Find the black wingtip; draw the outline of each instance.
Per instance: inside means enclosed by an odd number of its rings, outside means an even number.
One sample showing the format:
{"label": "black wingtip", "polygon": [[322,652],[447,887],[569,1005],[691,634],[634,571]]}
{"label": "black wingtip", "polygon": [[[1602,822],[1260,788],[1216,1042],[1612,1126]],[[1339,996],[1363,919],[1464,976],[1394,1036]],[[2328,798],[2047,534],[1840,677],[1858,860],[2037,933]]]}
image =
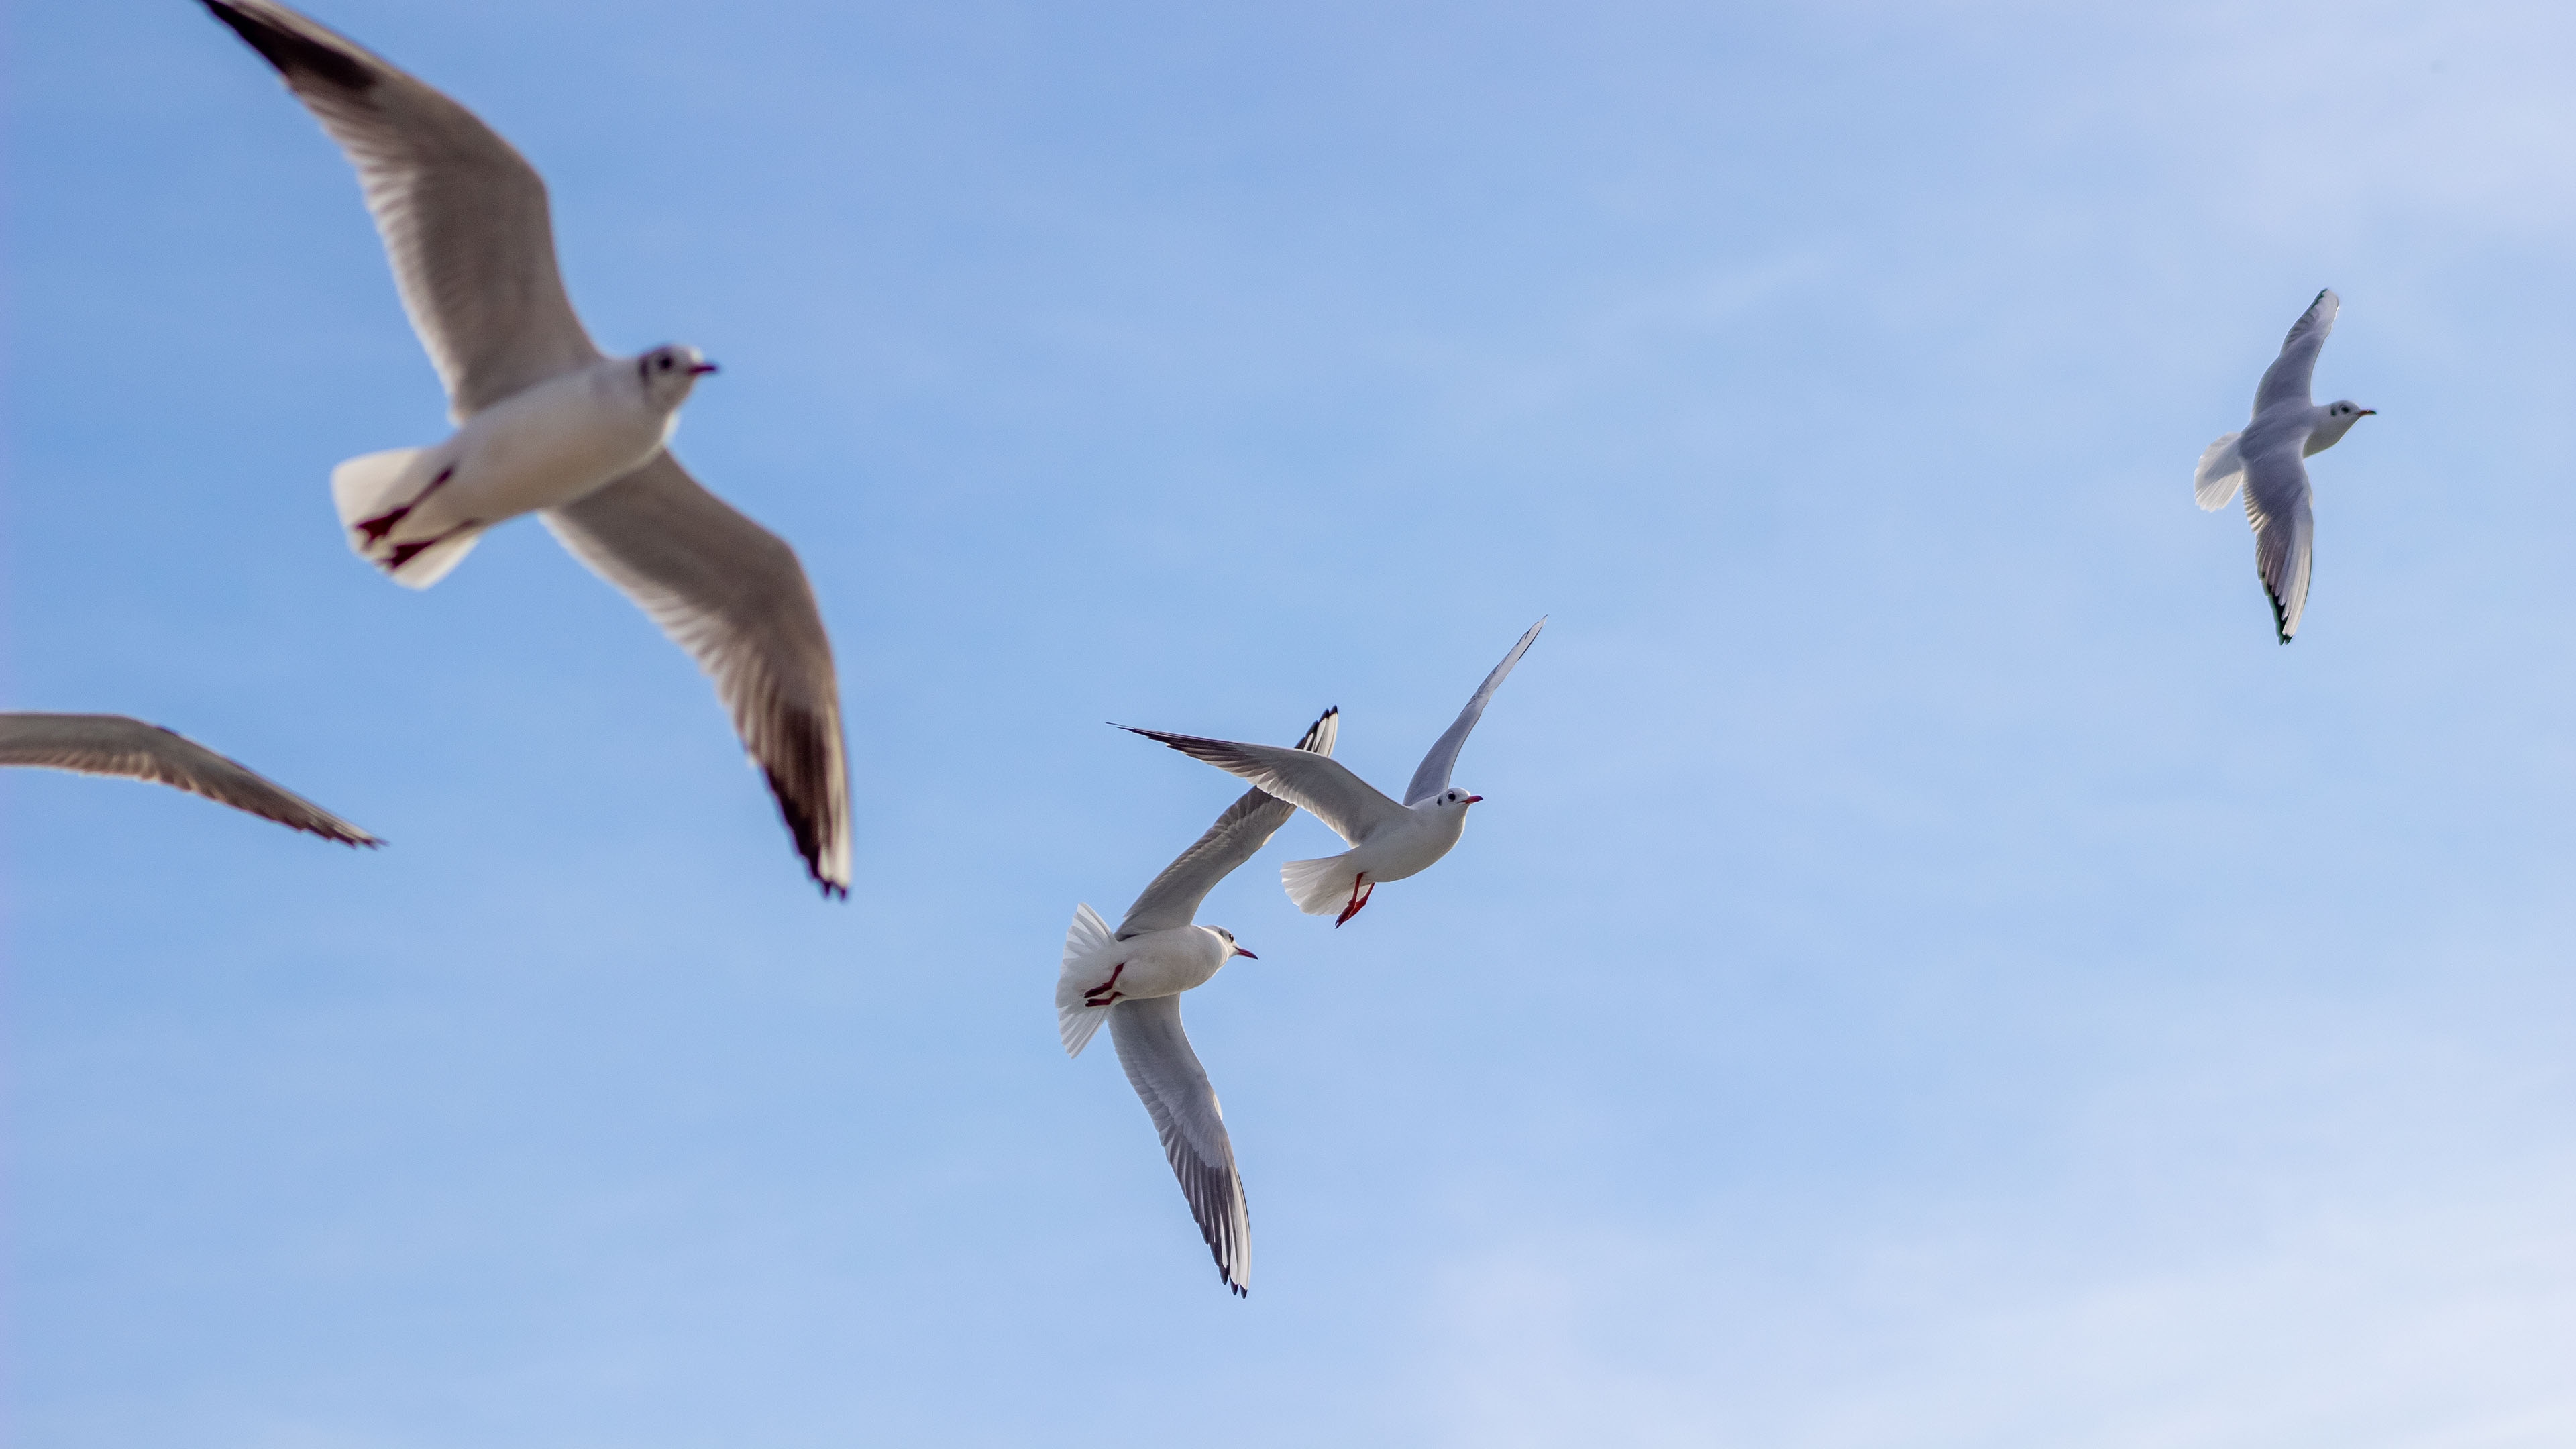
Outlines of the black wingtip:
{"label": "black wingtip", "polygon": [[2292,634],[2286,627],[2286,611],[2279,597],[2273,590],[2268,580],[2262,580],[2267,600],[2274,611],[2277,642],[2284,645],[2291,641]]}
{"label": "black wingtip", "polygon": [[299,72],[310,74],[342,89],[365,92],[375,81],[368,68],[342,52],[222,0],[200,0],[213,16],[228,26],[284,76],[292,77]]}
{"label": "black wingtip", "polygon": [[781,737],[773,742],[770,761],[760,766],[780,818],[809,876],[826,895],[847,898],[847,884],[826,877],[822,864],[843,854],[834,843],[847,828],[844,792],[835,776],[841,767],[834,721],[799,712],[783,718]]}

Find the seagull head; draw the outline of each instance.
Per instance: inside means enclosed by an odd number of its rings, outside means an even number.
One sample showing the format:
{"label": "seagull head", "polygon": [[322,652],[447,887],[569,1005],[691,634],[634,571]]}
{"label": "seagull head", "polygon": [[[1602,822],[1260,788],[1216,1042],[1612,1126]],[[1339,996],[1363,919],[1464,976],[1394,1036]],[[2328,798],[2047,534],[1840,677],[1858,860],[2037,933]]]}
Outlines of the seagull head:
{"label": "seagull head", "polygon": [[1228,959],[1234,956],[1241,956],[1248,959],[1259,959],[1257,955],[1240,946],[1233,934],[1228,929],[1221,927],[1208,927],[1210,931],[1226,946]]}
{"label": "seagull head", "polygon": [[669,412],[679,407],[689,395],[699,377],[719,370],[697,348],[674,344],[655,348],[638,356],[636,360],[637,373],[647,404],[658,412]]}
{"label": "seagull head", "polygon": [[1424,803],[1428,808],[1436,810],[1461,810],[1484,799],[1481,795],[1473,794],[1461,789],[1449,788]]}
{"label": "seagull head", "polygon": [[2375,415],[2375,411],[2348,400],[2339,400],[2318,410],[2320,415],[2304,450],[2306,454],[2313,455],[2340,440],[2360,418]]}

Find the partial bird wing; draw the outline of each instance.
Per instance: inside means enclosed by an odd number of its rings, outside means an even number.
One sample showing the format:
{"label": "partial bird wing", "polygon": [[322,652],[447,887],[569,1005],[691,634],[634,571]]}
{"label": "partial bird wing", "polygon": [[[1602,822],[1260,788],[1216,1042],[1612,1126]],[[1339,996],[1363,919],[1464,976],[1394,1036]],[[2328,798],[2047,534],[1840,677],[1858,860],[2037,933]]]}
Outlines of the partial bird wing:
{"label": "partial bird wing", "polygon": [[1485,679],[1455,721],[1427,753],[1410,782],[1404,802],[1409,807],[1439,795],[1449,787],[1456,759],[1493,695],[1541,631],[1548,620],[1542,616],[1520,639]]}
{"label": "partial bird wing", "polygon": [[628,596],[710,675],[752,760],[763,770],[808,870],[827,893],[846,895],[850,874],[850,827],[844,741],[830,644],[808,581],[790,546],[702,488],[666,451],[623,477],[569,505],[541,512],[547,525],[573,554]]}
{"label": "partial bird wing", "polygon": [[2260,381],[2252,410],[2257,415],[2285,401],[2305,407],[2312,404],[2312,375],[2318,355],[2333,327],[2339,308],[2339,298],[2330,289],[2322,291],[2286,336],[2281,352]]}
{"label": "partial bird wing", "polygon": [[354,846],[378,847],[381,840],[239,764],[167,729],[124,716],[10,713],[0,715],[0,765],[46,767],[86,774],[113,775],[166,784],[299,830]]}
{"label": "partial bird wing", "polygon": [[1151,1115],[1171,1165],[1226,1285],[1238,1296],[1248,1295],[1249,1237],[1247,1202],[1216,1096],[1184,1033],[1178,995],[1122,1000],[1111,1008],[1109,1022],[1115,1047],[1130,1082]]}
{"label": "partial bird wing", "polygon": [[2296,633],[2308,591],[2312,559],[2313,523],[2310,484],[2303,464],[2295,454],[2284,448],[2249,461],[2244,504],[2257,541],[2257,567],[2274,611],[2279,642],[2286,645]]}
{"label": "partial bird wing", "polygon": [[353,162],[393,267],[405,309],[450,394],[452,415],[458,421],[537,382],[588,365],[601,356],[572,309],[557,269],[546,190],[541,178],[509,144],[456,102],[338,34],[273,0],[201,0],[271,64]]}
{"label": "partial bird wing", "polygon": [[[1210,888],[1254,856],[1294,811],[1294,805],[1256,787],[1235,801],[1192,846],[1168,866],[1145,889],[1130,908],[1116,935],[1120,939],[1190,925]],[[1295,748],[1329,757],[1337,737],[1338,709],[1328,709],[1309,729]]]}
{"label": "partial bird wing", "polygon": [[1123,727],[1250,781],[1264,791],[1308,811],[1352,845],[1381,825],[1406,818],[1407,810],[1330,758],[1300,749],[1225,741],[1129,727]]}

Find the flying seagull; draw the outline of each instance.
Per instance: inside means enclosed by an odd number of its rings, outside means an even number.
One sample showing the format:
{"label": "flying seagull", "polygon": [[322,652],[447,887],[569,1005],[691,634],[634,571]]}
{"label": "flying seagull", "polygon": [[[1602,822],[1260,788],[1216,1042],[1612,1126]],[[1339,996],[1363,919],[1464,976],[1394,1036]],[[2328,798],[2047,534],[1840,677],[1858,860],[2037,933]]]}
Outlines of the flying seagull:
{"label": "flying seagull", "polygon": [[2311,382],[2317,358],[2336,320],[2340,298],[2324,289],[2288,333],[2280,353],[2259,382],[2248,428],[2216,439],[2201,455],[2194,480],[2195,500],[2204,511],[2222,508],[2242,485],[2246,510],[2257,540],[2257,569],[2274,612],[2278,642],[2286,646],[2296,634],[2309,587],[2313,543],[2312,490],[2303,460],[2336,444],[2360,418],[2376,412],[2345,399],[2321,406],[2312,403]]}
{"label": "flying seagull", "polygon": [[1445,856],[1461,837],[1468,807],[1484,798],[1450,786],[1456,757],[1497,689],[1544,627],[1544,617],[1527,631],[1483,682],[1457,718],[1422,760],[1400,805],[1333,760],[1299,751],[1128,727],[1133,731],[1230,772],[1314,815],[1354,848],[1334,857],[1287,862],[1280,871],[1287,893],[1304,913],[1337,914],[1337,928],[1366,906],[1377,884],[1413,876]]}
{"label": "flying seagull", "polygon": [[167,729],[124,716],[0,712],[0,766],[46,767],[84,774],[118,776],[166,784],[296,829],[353,846],[378,847],[383,841],[237,763]]}
{"label": "flying seagull", "polygon": [[449,97],[275,0],[201,0],[269,63],[351,159],[388,254],[405,308],[445,385],[456,430],[443,443],[352,458],[334,469],[331,488],[352,548],[405,586],[425,589],[454,568],[489,526],[535,511],[573,554],[633,600],[712,677],[751,758],[765,773],[798,850],[825,893],[847,895],[850,850],[845,753],[831,649],[808,581],[789,546],[703,489],[665,449],[681,406],[700,376],[716,370],[695,348],[667,344],[628,358],[603,355],[575,315],[558,274],[544,182],[508,143]]}
{"label": "flying seagull", "polygon": [[[1217,1099],[1183,1029],[1178,995],[1205,983],[1233,956],[1258,959],[1223,928],[1194,925],[1195,915],[1211,887],[1253,856],[1293,813],[1293,806],[1257,788],[1242,795],[1192,846],[1148,884],[1114,934],[1088,904],[1079,904],[1066,938],[1056,998],[1060,1033],[1068,1054],[1077,1057],[1105,1019],[1130,1082],[1146,1106],[1224,1283],[1238,1296],[1248,1295],[1249,1244],[1247,1203]],[[1328,757],[1337,734],[1337,710],[1326,710],[1294,748]]]}

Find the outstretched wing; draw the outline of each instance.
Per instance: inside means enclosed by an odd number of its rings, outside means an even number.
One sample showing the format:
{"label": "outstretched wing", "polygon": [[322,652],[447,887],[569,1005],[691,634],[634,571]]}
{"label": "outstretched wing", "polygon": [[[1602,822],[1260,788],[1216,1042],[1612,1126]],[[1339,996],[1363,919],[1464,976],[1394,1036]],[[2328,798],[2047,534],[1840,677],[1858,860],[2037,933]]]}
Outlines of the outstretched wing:
{"label": "outstretched wing", "polygon": [[1184,1033],[1178,995],[1122,1000],[1110,1009],[1110,1026],[1116,1050],[1131,1084],[1148,1109],[1188,1204],[1227,1286],[1240,1297],[1248,1294],[1249,1238],[1247,1202],[1217,1098]]}
{"label": "outstretched wing", "polygon": [[354,846],[376,847],[381,840],[237,763],[167,729],[124,716],[12,713],[0,715],[0,765],[46,767],[87,774],[120,776],[170,785],[296,829]]}
{"label": "outstretched wing", "polygon": [[[1293,813],[1295,806],[1256,787],[1235,801],[1192,846],[1168,866],[1145,889],[1130,908],[1117,933],[1119,939],[1190,925],[1211,887],[1251,858]],[[1328,709],[1309,729],[1295,748],[1329,757],[1337,737],[1338,709]]]}
{"label": "outstretched wing", "polygon": [[2253,459],[2248,465],[2244,504],[2257,541],[2257,568],[2274,611],[2279,642],[2286,645],[2296,633],[2308,591],[2312,559],[2313,524],[2310,486],[2302,461],[2286,448]]}
{"label": "outstretched wing", "polygon": [[2286,401],[2303,407],[2312,405],[2312,376],[2317,358],[2333,327],[2339,308],[2339,299],[2330,289],[2322,291],[2285,337],[2281,353],[2260,380],[2253,407],[2255,416]]}
{"label": "outstretched wing", "polygon": [[1439,795],[1449,787],[1456,759],[1494,694],[1548,621],[1542,616],[1520,639],[1485,679],[1455,721],[1427,753],[1410,782],[1404,802],[1409,807]]}
{"label": "outstretched wing", "polygon": [[800,854],[825,892],[845,895],[850,873],[850,827],[844,741],[830,644],[807,578],[789,545],[710,494],[665,451],[627,475],[578,501],[540,515],[568,549],[637,604],[710,675],[752,760],[764,771]]}
{"label": "outstretched wing", "polygon": [[1300,749],[1225,741],[1122,726],[1250,781],[1262,790],[1312,814],[1352,845],[1378,826],[1406,818],[1406,810],[1332,759]]}
{"label": "outstretched wing", "polygon": [[533,168],[503,139],[451,99],[352,42],[274,0],[201,0],[271,64],[352,161],[392,265],[405,308],[450,395],[452,414],[458,421],[541,380],[588,365],[601,356],[571,307],[558,273],[545,186]]}

